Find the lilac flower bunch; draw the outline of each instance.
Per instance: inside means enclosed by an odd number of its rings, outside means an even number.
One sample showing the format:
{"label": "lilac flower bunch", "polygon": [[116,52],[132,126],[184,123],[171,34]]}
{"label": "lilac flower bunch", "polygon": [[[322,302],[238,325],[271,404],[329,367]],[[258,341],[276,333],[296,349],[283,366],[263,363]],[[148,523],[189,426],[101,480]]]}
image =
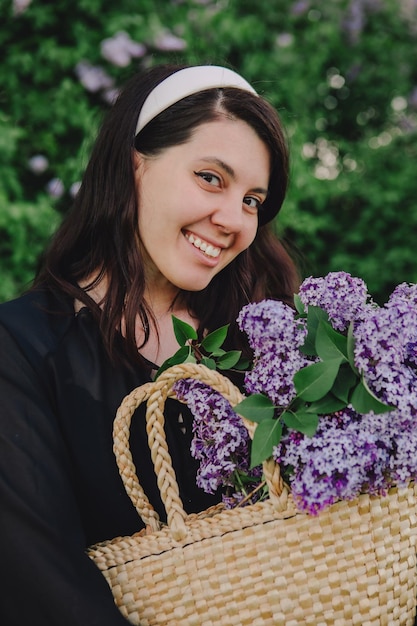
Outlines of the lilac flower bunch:
{"label": "lilac flower bunch", "polygon": [[[246,334],[253,353],[253,361],[246,371],[244,381],[245,399],[234,408],[213,389],[196,381],[182,381],[176,384],[177,395],[189,405],[195,417],[192,453],[201,463],[198,479],[200,487],[211,492],[226,484],[237,493],[242,489],[235,477],[261,475],[260,464],[271,456],[279,464],[299,509],[313,515],[339,500],[355,499],[360,493],[383,494],[393,485],[403,486],[417,478],[417,285],[403,283],[397,286],[386,304],[381,307],[372,301],[364,281],[345,272],[332,272],[323,277],[305,279],[294,299],[294,308],[278,301],[266,300],[244,306],[238,317],[239,328]],[[252,443],[237,413],[257,423]],[[230,363],[230,355],[222,355],[216,347],[215,351],[223,364]]]}
{"label": "lilac flower bunch", "polygon": [[[366,389],[388,407],[384,413],[357,402],[352,406],[353,395],[347,394],[348,403],[340,409],[321,414],[315,434],[311,437],[292,428],[284,428],[282,437],[273,450],[273,457],[287,474],[293,496],[300,509],[314,515],[337,500],[356,498],[360,493],[383,494],[392,485],[403,485],[417,477],[417,285],[400,284],[382,308],[371,301],[364,282],[343,272],[336,272],[321,278],[307,278],[300,287],[299,297],[305,308],[318,307],[326,312],[333,329],[347,334],[350,327],[353,349],[352,364]],[[245,330],[259,341],[259,326],[256,305],[251,305],[250,315],[245,317]],[[263,392],[269,395],[269,386],[259,386]],[[345,379],[347,388],[353,378],[347,375]],[[248,376],[249,386],[253,385],[251,372]],[[255,360],[254,372],[261,365]],[[276,336],[279,343],[281,334]],[[259,380],[263,379],[260,371]]]}
{"label": "lilac flower bunch", "polygon": [[317,306],[326,311],[334,328],[339,331],[346,331],[350,322],[361,318],[369,308],[370,300],[367,287],[363,280],[352,276],[345,272],[332,272],[323,277],[310,277],[304,280],[300,287],[299,296],[304,306]]}
{"label": "lilac flower bunch", "polygon": [[307,331],[305,326],[300,326],[295,323],[295,311],[280,301],[264,300],[259,303],[250,304],[243,308],[238,317],[238,327],[247,334],[250,346],[254,355],[254,365],[252,370],[248,371],[245,377],[245,388],[248,394],[264,393],[276,404],[284,407],[289,404],[296,394],[293,379],[296,372],[308,363],[307,357],[300,352],[299,348],[304,342]]}
{"label": "lilac flower bunch", "polygon": [[223,501],[228,508],[234,506],[254,490],[259,483],[262,472],[261,468],[249,469],[250,462],[249,435],[240,418],[234,411],[228,401],[223,396],[208,385],[194,379],[187,379],[176,382],[174,388],[177,398],[187,404],[194,415],[191,451],[192,456],[201,462],[197,474],[197,485],[207,493],[213,494],[220,488],[227,487],[223,494]]}

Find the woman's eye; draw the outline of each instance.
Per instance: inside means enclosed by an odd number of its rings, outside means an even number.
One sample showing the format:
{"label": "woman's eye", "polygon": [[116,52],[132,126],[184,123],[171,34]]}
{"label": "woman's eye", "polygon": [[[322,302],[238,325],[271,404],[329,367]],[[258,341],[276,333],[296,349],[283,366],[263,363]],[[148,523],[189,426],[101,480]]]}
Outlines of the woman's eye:
{"label": "woman's eye", "polygon": [[249,207],[257,210],[261,209],[262,203],[259,199],[255,197],[248,196],[244,198],[243,202]]}
{"label": "woman's eye", "polygon": [[220,187],[221,183],[220,178],[217,176],[211,173],[207,172],[195,172],[196,175],[201,178],[210,185],[217,187]]}

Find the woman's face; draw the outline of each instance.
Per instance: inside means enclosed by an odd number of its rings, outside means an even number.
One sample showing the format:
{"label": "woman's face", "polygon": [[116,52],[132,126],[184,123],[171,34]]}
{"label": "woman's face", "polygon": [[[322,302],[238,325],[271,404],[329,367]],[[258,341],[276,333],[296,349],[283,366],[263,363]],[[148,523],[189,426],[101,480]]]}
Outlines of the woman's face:
{"label": "woman's face", "polygon": [[135,153],[135,175],[139,206],[139,232],[144,251],[146,273],[148,286],[198,291],[206,287],[215,275],[251,244],[256,234],[258,223],[258,209],[266,197],[269,182],[270,160],[268,149],[247,123],[225,117],[198,126],[187,143],[171,147],[155,157],[145,157],[139,153]]}

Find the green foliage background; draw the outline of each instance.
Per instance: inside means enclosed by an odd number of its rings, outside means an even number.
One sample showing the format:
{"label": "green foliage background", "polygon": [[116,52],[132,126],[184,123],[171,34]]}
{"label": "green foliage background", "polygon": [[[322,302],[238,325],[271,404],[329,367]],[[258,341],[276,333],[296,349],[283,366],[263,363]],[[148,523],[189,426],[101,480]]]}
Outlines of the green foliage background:
{"label": "green foliage background", "polygon": [[[376,300],[383,301],[398,282],[417,280],[415,245],[417,218],[416,134],[417,128],[417,9],[414,0],[201,0],[57,0],[0,0],[0,218],[0,301],[17,296],[32,279],[38,255],[71,202],[72,186],[80,180],[101,116],[109,105],[106,88],[87,89],[80,80],[79,63],[89,63],[95,72],[101,69],[116,90],[134,70],[164,61],[224,63],[238,70],[276,106],[288,131],[292,152],[292,179],[289,195],[277,224],[278,231],[299,249],[303,274],[321,275],[331,270],[344,270],[364,278]],[[122,31],[144,46],[143,55],[119,64],[102,56],[102,42]],[[64,189],[59,198],[52,197],[47,184],[58,178]],[[46,168],[35,173],[32,158],[40,155],[48,160]]]}

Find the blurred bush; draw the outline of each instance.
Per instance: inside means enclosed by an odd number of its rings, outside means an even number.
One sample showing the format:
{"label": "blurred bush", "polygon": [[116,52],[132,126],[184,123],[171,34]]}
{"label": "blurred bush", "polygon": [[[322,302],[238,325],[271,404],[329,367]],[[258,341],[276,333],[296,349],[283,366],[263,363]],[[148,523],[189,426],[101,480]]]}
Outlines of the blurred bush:
{"label": "blurred bush", "polygon": [[120,86],[133,71],[164,61],[221,63],[236,68],[277,107],[288,132],[292,149],[292,180],[289,195],[277,224],[277,230],[301,252],[303,274],[319,274],[342,269],[364,278],[376,300],[384,300],[395,284],[402,281],[417,282],[417,266],[413,251],[417,220],[417,178],[415,174],[417,114],[417,9],[415,0],[271,0],[139,0],[71,0],[0,0],[0,45],[3,52],[0,75],[0,301],[16,296],[31,280],[39,254],[76,193],[102,113],[112,104]]}

